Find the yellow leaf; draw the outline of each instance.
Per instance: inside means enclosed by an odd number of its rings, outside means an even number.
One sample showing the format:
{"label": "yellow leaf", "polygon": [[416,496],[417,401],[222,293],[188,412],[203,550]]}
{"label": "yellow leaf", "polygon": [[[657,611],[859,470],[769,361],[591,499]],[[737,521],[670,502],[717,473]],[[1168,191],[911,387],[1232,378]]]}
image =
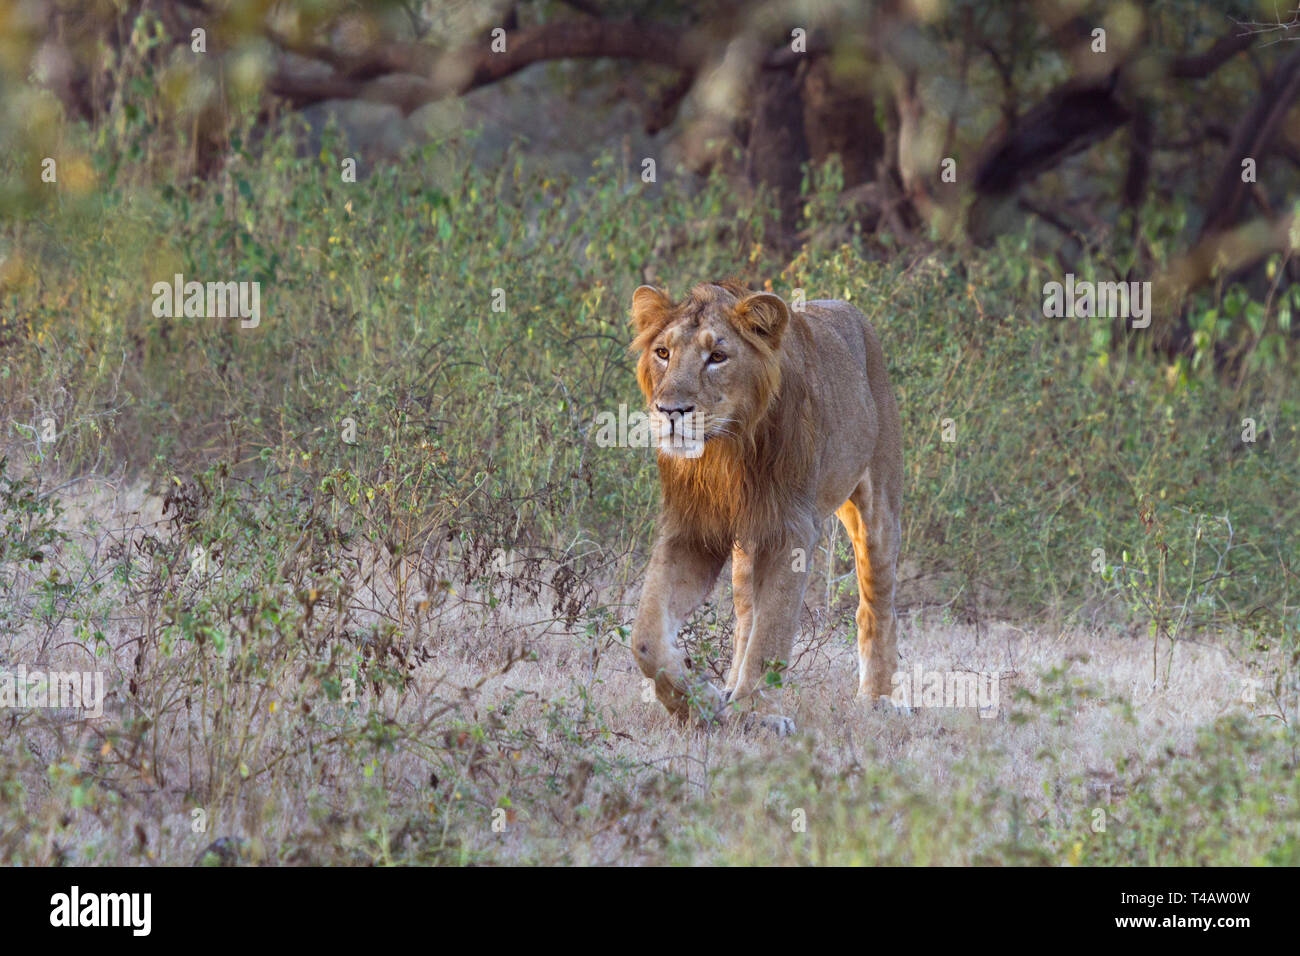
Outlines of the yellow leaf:
{"label": "yellow leaf", "polygon": [[1069,859],[1070,865],[1077,866],[1080,864],[1083,846],[1081,842],[1076,841],[1073,845],[1069,854]]}

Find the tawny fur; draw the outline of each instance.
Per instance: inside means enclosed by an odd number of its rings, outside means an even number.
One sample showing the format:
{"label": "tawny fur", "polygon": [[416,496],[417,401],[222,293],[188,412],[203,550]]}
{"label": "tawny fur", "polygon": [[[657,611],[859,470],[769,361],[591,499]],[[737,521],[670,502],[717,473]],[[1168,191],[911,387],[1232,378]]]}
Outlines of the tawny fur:
{"label": "tawny fur", "polygon": [[[860,585],[859,629],[860,695],[887,696],[896,661],[893,597],[902,478],[901,426],[876,333],[862,314],[842,301],[814,301],[795,314],[776,295],[752,292],[733,282],[697,285],[680,303],[647,286],[632,297],[637,377],[658,427],[703,440],[695,458],[660,448],[658,460],[663,497],[659,531],[634,625],[633,650],[644,673],[654,679],[659,698],[673,713],[686,714],[692,697],[757,705],[764,696],[759,680],[771,660],[788,661],[820,520],[833,512],[841,517],[853,541]],[[675,633],[691,610],[706,598],[730,553],[738,619],[732,667],[725,694],[688,677]]]}

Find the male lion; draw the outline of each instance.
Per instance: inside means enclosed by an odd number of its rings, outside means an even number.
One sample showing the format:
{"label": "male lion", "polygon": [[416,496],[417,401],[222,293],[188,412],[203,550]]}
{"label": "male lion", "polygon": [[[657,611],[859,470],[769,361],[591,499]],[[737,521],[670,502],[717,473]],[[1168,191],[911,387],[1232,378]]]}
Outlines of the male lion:
{"label": "male lion", "polygon": [[[763,725],[781,734],[793,731],[793,721],[775,712],[775,697],[764,685],[765,665],[789,661],[820,521],[835,511],[853,542],[860,595],[858,611],[859,697],[888,699],[897,656],[894,599],[902,478],[901,425],[879,340],[870,322],[856,309],[841,300],[812,301],[793,315],[780,297],[722,282],[698,285],[679,303],[649,285],[636,289],[632,304],[638,382],[646,397],[657,440],[662,502],[658,534],[637,610],[631,645],[642,672],[654,680],[658,699],[675,715],[686,717],[693,698],[711,714],[729,703],[757,714]],[[736,626],[733,657],[724,692],[692,674],[675,638],[680,625],[709,594],[729,553],[732,558]]]}

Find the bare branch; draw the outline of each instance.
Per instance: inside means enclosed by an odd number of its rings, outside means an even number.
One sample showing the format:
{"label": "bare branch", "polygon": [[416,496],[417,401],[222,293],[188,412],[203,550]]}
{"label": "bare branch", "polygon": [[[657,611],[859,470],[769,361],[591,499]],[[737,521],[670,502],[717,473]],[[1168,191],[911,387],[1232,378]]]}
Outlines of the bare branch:
{"label": "bare branch", "polygon": [[1255,106],[1238,123],[1207,203],[1205,219],[1200,234],[1202,238],[1231,226],[1248,191],[1241,175],[1241,161],[1249,157],[1259,159],[1268,151],[1282,121],[1300,94],[1300,51],[1296,51],[1280,63],[1258,98]]}
{"label": "bare branch", "polygon": [[507,34],[505,52],[495,52],[479,44],[448,53],[420,43],[390,42],[372,48],[359,55],[344,55],[318,43],[275,35],[270,38],[283,49],[330,65],[335,72],[324,76],[307,74],[286,62],[270,78],[268,89],[299,107],[329,99],[358,99],[391,104],[409,113],[434,100],[462,94],[503,79],[535,63],[551,60],[581,58],[628,58],[694,71],[700,55],[683,34],[663,27],[629,21],[612,22],[583,20],[555,22]]}
{"label": "bare branch", "polygon": [[1249,48],[1254,42],[1254,34],[1236,33],[1222,37],[1203,53],[1180,56],[1173,59],[1170,66],[1170,76],[1180,79],[1201,79],[1211,74],[1235,55]]}
{"label": "bare branch", "polygon": [[[1289,20],[1285,21],[1278,15],[1274,22],[1246,21],[1232,21],[1243,31],[1242,36],[1254,37],[1258,35],[1279,34],[1265,46],[1276,44],[1280,42],[1300,40],[1300,6],[1296,7]],[[1296,35],[1291,35],[1294,30]]]}

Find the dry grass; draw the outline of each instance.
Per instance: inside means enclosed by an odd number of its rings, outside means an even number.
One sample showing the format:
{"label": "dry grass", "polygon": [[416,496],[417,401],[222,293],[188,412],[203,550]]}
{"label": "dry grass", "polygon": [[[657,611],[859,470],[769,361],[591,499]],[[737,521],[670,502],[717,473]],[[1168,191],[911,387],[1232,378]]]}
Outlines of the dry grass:
{"label": "dry grass", "polygon": [[[1132,803],[1133,789],[1176,777],[1169,760],[1199,761],[1198,737],[1223,718],[1241,714],[1259,728],[1283,706],[1262,689],[1254,705],[1242,701],[1244,681],[1265,674],[1269,662],[1242,658],[1226,645],[1185,640],[1159,648],[1154,681],[1151,641],[1115,632],[946,622],[944,612],[908,613],[900,625],[901,668],[998,674],[999,704],[993,717],[969,709],[917,709],[907,716],[872,710],[857,702],[850,601],[808,609],[786,695],[800,734],[784,741],[731,725],[709,731],[678,724],[652,699],[617,633],[579,634],[554,612],[552,590],[500,603],[461,580],[418,627],[399,632],[403,680],[371,686],[378,658],[363,640],[342,656],[306,642],[266,670],[222,673],[212,649],[185,645],[139,653],[157,603],[110,582],[111,542],[174,535],[160,499],[142,489],[94,482],[69,490],[62,524],[72,537],[58,559],[80,589],[97,579],[108,583],[94,599],[105,612],[108,651],[93,663],[71,620],[29,625],[0,640],[0,665],[104,670],[108,692],[104,718],[83,722],[54,710],[6,714],[4,858],[26,862],[191,863],[215,840],[231,862],[871,863],[1086,862],[1152,810]],[[360,562],[351,621],[375,623],[392,610],[395,591],[384,561]],[[1244,829],[1232,846],[1262,855],[1296,833],[1295,801],[1279,791],[1274,822]],[[340,673],[361,660],[358,704],[338,699],[307,661],[324,658]],[[693,632],[713,641],[729,638],[729,589],[721,585]],[[626,623],[634,594],[613,580],[596,599]],[[1268,752],[1247,751],[1238,763],[1246,775],[1273,765]],[[1106,811],[1107,830],[1092,829],[1098,807]],[[414,607],[432,596],[418,589],[407,596]],[[196,833],[195,809],[208,815]]]}

